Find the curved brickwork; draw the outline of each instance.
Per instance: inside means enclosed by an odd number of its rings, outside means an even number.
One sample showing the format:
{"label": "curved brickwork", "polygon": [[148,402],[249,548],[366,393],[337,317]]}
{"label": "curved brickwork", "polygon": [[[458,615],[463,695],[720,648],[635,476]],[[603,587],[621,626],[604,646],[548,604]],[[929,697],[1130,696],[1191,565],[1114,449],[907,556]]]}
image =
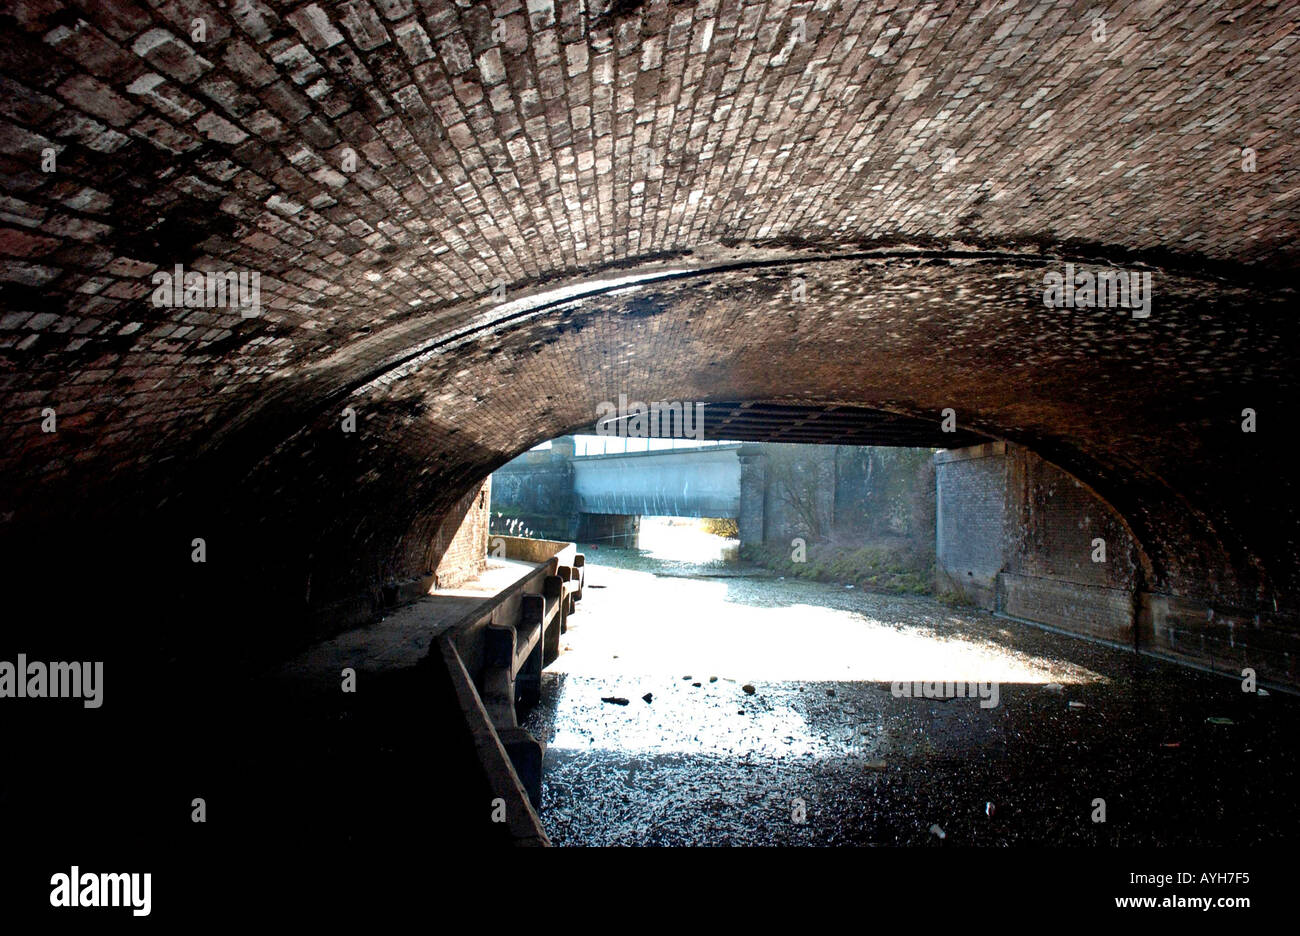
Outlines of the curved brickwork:
{"label": "curved brickwork", "polygon": [[[443,515],[486,474],[535,442],[590,423],[598,403],[612,399],[767,400],[854,404],[934,419],[951,406],[963,427],[1031,447],[1088,484],[1124,517],[1146,556],[1148,587],[1239,607],[1294,608],[1297,521],[1284,428],[1295,398],[1296,129],[1295,12],[1285,4],[1228,11],[1218,4],[934,4],[892,10],[870,2],[641,4],[388,0],[299,3],[101,0],[12,2],[0,20],[0,277],[0,384],[7,442],[0,453],[0,537],[19,568],[61,575],[87,558],[179,579],[189,595],[219,592],[246,607],[318,614],[430,571]],[[1044,306],[1044,276],[1066,266],[1152,273],[1151,312]],[[182,270],[260,274],[257,310],[160,304],[154,275]],[[191,538],[206,537],[213,559],[190,563]],[[604,281],[604,290],[575,300],[565,289]],[[1258,413],[1259,432],[1241,432],[1244,408]],[[619,291],[642,273],[662,278]]]}

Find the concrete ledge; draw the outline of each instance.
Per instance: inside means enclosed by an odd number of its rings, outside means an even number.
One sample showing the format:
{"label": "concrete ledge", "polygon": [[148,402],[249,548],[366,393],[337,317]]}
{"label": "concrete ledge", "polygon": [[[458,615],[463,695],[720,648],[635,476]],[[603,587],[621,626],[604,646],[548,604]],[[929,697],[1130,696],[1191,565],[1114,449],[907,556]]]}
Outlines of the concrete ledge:
{"label": "concrete ledge", "polygon": [[[550,842],[543,829],[529,796],[500,738],[491,724],[478,693],[463,664],[449,635],[444,635],[436,641],[430,657],[431,664],[444,666],[450,678],[466,724],[472,735],[474,746],[494,797],[505,802],[505,819],[514,845],[522,847],[550,846]],[[483,805],[484,810],[492,808],[489,803]]]}
{"label": "concrete ledge", "polygon": [[[497,729],[515,725],[516,674],[520,691],[539,692],[542,668],[559,656],[560,638],[573,597],[582,583],[584,567],[573,543],[512,537],[508,538],[507,549],[530,556],[551,556],[540,563],[515,559],[507,560],[524,568],[524,572],[488,600],[477,603],[449,628],[463,665],[476,685]],[[511,662],[499,652],[491,659],[487,648],[508,633],[514,644],[514,656],[530,661],[525,670],[520,668],[518,659]],[[562,570],[577,587],[567,591]],[[539,607],[540,614],[528,617]]]}
{"label": "concrete ledge", "polygon": [[353,595],[325,605],[310,608],[307,613],[305,632],[308,637],[307,644],[339,634],[355,628],[364,627],[376,621],[382,613],[382,600],[379,595],[366,592]]}
{"label": "concrete ledge", "polygon": [[516,772],[528,794],[531,803],[535,809],[541,809],[542,769],[546,745],[520,726],[498,730],[498,736]]}
{"label": "concrete ledge", "polygon": [[513,628],[521,618],[523,596],[527,594],[541,594],[545,577],[555,573],[556,559],[549,559],[539,564],[526,563],[529,567],[510,584],[502,588],[490,599],[476,604],[449,628],[464,666],[475,681],[481,679],[486,664],[484,650],[486,628],[493,625]]}
{"label": "concrete ledge", "polygon": [[[500,547],[504,549],[504,554],[495,557],[527,562],[542,563],[558,557],[561,564],[572,564],[572,552],[577,551],[572,542],[513,536],[493,535],[489,536],[489,552]],[[567,552],[568,562],[564,557]]]}

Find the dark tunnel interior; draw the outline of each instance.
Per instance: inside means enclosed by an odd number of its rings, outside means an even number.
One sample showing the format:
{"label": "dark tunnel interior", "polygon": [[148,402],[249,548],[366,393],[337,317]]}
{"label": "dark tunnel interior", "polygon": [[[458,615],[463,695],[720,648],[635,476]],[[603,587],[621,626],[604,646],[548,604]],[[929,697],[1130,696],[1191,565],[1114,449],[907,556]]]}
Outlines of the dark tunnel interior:
{"label": "dark tunnel interior", "polygon": [[[337,854],[310,891],[326,907],[333,879],[415,849],[470,854],[517,845],[813,845],[1257,848],[1294,845],[1300,818],[1288,795],[1300,768],[1300,499],[1293,466],[1298,387],[1296,3],[882,3],[875,0],[6,0],[0,7],[0,731],[0,824],[33,845],[5,905],[59,916],[51,875],[70,867],[155,872],[155,916],[181,919],[205,902],[207,871],[238,855],[256,881]],[[640,517],[734,520],[739,566],[663,562],[635,542]],[[680,404],[666,434],[695,447],[573,452],[573,440],[627,432],[626,400]],[[997,706],[900,702],[892,680],[970,678],[1004,683]],[[101,666],[102,706],[58,696],[58,662]],[[840,737],[871,723],[892,746],[859,750]],[[1101,823],[1084,791],[1107,785],[1113,819]],[[809,513],[795,505],[793,478],[812,478]],[[813,818],[788,822],[791,795]]]}

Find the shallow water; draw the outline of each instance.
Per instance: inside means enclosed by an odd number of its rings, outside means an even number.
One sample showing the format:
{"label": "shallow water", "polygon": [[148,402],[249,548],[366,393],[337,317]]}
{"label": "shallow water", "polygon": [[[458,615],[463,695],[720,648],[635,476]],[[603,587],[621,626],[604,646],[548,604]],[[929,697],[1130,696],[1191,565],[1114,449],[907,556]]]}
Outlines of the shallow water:
{"label": "shallow water", "polygon": [[[1208,844],[1293,839],[1300,825],[1290,791],[1297,776],[1297,704],[1289,695],[1244,695],[1239,683],[914,596],[881,595],[824,583],[789,580],[731,561],[666,561],[644,551],[588,550],[587,590],[563,640],[565,651],[544,676],[543,700],[523,724],[546,742],[542,819],[555,844]],[[914,680],[997,684],[997,698],[895,698],[893,683]],[[1097,798],[1105,800],[1106,822],[1093,822]],[[1208,717],[1231,717],[1232,725],[1206,723]]]}

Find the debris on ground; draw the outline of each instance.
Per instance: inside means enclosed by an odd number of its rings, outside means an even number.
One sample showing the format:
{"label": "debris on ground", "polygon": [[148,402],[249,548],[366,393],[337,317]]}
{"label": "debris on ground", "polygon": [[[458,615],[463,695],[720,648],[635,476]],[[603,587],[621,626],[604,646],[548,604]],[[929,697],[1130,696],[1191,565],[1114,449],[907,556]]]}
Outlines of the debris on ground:
{"label": "debris on ground", "polygon": [[612,696],[608,697],[602,697],[601,701],[607,703],[625,706],[629,704],[629,699],[621,697]]}
{"label": "debris on ground", "polygon": [[756,692],[756,688],[751,684],[745,684],[741,687],[745,693],[751,695]]}
{"label": "debris on ground", "polygon": [[946,832],[937,824],[933,824],[929,830],[931,834],[936,836],[941,840],[946,839]]}
{"label": "debris on ground", "polygon": [[653,693],[648,692],[641,697],[646,703],[651,703],[653,700]]}
{"label": "debris on ground", "polygon": [[[1287,799],[1288,780],[1300,772],[1298,716],[1288,698],[1253,707],[1233,682],[1216,688],[1197,672],[1129,665],[1130,652],[1033,629],[1007,631],[983,612],[951,610],[923,598],[866,595],[844,603],[839,584],[800,582],[795,597],[812,605],[856,605],[844,618],[863,628],[860,613],[880,622],[882,640],[899,632],[930,641],[935,620],[954,618],[942,637],[954,651],[972,639],[977,655],[984,641],[1042,661],[1019,675],[1003,673],[1003,703],[996,734],[989,735],[977,706],[954,699],[939,719],[937,705],[912,705],[893,698],[889,672],[846,672],[838,659],[826,670],[793,671],[783,677],[736,656],[716,661],[712,633],[701,626],[701,644],[675,647],[663,674],[631,664],[645,653],[587,639],[601,629],[576,632],[579,644],[568,672],[547,674],[543,699],[522,724],[537,737],[553,739],[543,774],[548,836],[561,845],[651,844],[876,845],[948,847],[944,824],[942,840],[924,818],[950,814],[958,825],[954,847],[1102,843],[1112,840],[1107,826],[1094,827],[1077,808],[1056,808],[1084,783],[1126,790],[1143,806],[1130,814],[1123,836],[1154,844],[1205,844],[1219,832],[1235,843],[1276,841],[1300,828],[1300,800]],[[817,808],[806,825],[756,819],[751,810],[720,808],[719,803],[763,803],[775,778]],[[684,659],[727,666],[715,688],[733,685],[744,694],[671,692],[672,672]],[[644,715],[614,715],[599,701],[612,682],[661,687]],[[661,602],[619,599],[612,571],[607,610],[594,590],[589,613],[615,627],[632,610],[655,622]],[[731,597],[769,608],[787,607],[793,595],[769,579],[730,583]],[[1176,768],[1184,789],[1211,788],[1226,810],[1222,820],[1204,816],[1204,805],[1167,782]],[[707,587],[675,578],[647,586],[646,596],[679,587],[684,600]],[[723,620],[724,592],[714,606],[681,601],[704,621]],[[1224,771],[1222,744],[1247,757],[1252,771]],[[1006,808],[993,799],[979,806],[978,794],[1025,793],[1027,777],[1033,789]],[[1222,705],[1236,725],[1213,726],[1200,711]],[[970,755],[1002,737],[1009,741],[997,759]],[[1095,691],[1089,673],[1114,675],[1103,691]],[[1062,712],[1048,697],[1087,705]],[[763,700],[744,673],[763,677]],[[628,783],[628,763],[637,762],[636,781]]]}
{"label": "debris on ground", "polygon": [[1072,700],[1068,702],[1068,707],[1071,709],[1082,709],[1086,707],[1084,703]]}
{"label": "debris on ground", "polygon": [[1206,724],[1221,725],[1234,725],[1235,723],[1232,719],[1224,717],[1213,716],[1206,719]]}

